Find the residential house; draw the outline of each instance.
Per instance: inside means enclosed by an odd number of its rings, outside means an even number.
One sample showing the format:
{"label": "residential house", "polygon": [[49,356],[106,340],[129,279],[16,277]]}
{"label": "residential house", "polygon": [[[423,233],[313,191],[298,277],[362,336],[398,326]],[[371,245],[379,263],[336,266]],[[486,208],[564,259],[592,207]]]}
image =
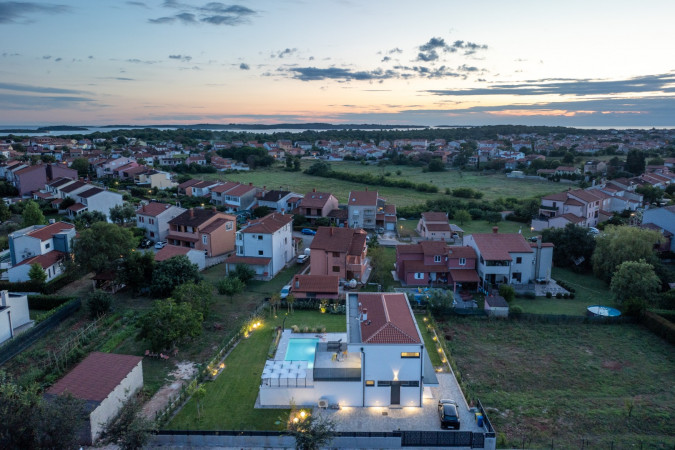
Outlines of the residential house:
{"label": "residential house", "polygon": [[[652,224],[658,227],[662,230],[662,234],[671,233],[671,235],[675,235],[675,206],[666,206],[668,207],[656,208],[651,208],[644,211],[642,215],[642,225]],[[670,252],[675,252],[675,241],[671,237],[670,248]]]}
{"label": "residential house", "polygon": [[264,366],[259,395],[261,405],[284,405],[292,402],[299,406],[322,406],[337,405],[344,407],[423,407],[425,388],[438,386],[438,381],[406,295],[402,293],[352,293],[347,296],[346,307],[347,333],[330,333],[328,340],[317,339],[316,351],[312,356],[300,361],[287,361],[288,350],[294,345],[294,336],[288,331],[283,334],[289,338],[282,340],[274,360],[269,360]]}
{"label": "residential house", "polygon": [[204,251],[191,248],[172,245],[167,245],[155,253],[154,260],[157,262],[165,261],[173,257],[182,255],[188,258],[191,263],[196,265],[200,271],[204,270],[206,267],[206,259]]}
{"label": "residential house", "polygon": [[197,183],[192,185],[191,188],[192,192],[191,196],[196,197],[206,197],[211,198],[211,189],[219,185],[221,183],[217,181],[200,181]]}
{"label": "residential house", "polygon": [[70,395],[83,401],[85,417],[83,426],[78,439],[79,443],[83,445],[93,445],[104,431],[108,423],[116,417],[126,402],[143,387],[142,357],[136,356],[112,353],[93,352],[62,378],[55,383],[46,391],[45,396],[48,399],[61,395]]}
{"label": "residential house", "polygon": [[337,198],[330,193],[324,192],[318,192],[314,189],[305,195],[300,202],[297,212],[306,217],[306,219],[312,223],[319,218],[328,217],[332,210],[338,210],[339,204]]}
{"label": "residential house", "polygon": [[122,194],[88,185],[89,189],[79,191],[74,197],[76,203],[72,206],[79,208],[75,212],[69,208],[69,216],[74,217],[78,214],[85,211],[98,211],[105,215],[107,220],[110,220],[110,209],[116,206],[122,206],[124,202]]}
{"label": "residential house", "polygon": [[226,261],[226,272],[233,270],[240,264],[247,265],[253,269],[258,279],[269,280],[275,276],[290,262],[294,261],[295,253],[292,235],[292,216],[275,212],[266,216],[252,221],[236,233],[236,254],[229,257]]}
{"label": "residential house", "polygon": [[376,229],[376,216],[380,208],[384,208],[385,204],[385,200],[379,197],[377,191],[366,191],[351,191],[349,195],[347,208],[348,210],[348,224],[350,228]]}
{"label": "residential house", "polygon": [[64,272],[63,263],[68,254],[55,250],[50,252],[25,259],[8,269],[7,273],[9,282],[23,282],[30,281],[29,275],[31,268],[34,264],[38,264],[43,270],[46,277],[44,282],[49,282],[60,275]]}
{"label": "residential house", "polygon": [[408,245],[400,245],[396,247],[396,272],[398,280],[404,285],[413,286],[452,286],[454,291],[458,287],[471,288],[475,289],[480,280],[476,271],[477,254],[471,246],[449,246],[443,242],[435,241],[422,241],[418,244]]}
{"label": "residential house", "polygon": [[13,171],[13,183],[19,192],[19,196],[25,196],[30,194],[34,191],[38,191],[44,188],[47,183],[54,179],[61,177],[68,177],[77,178],[77,171],[68,168],[59,164],[38,164],[36,165],[23,167]]}
{"label": "residential house", "polygon": [[256,196],[258,192],[258,188],[254,187],[251,182],[248,185],[236,183],[233,187],[230,181],[225,184],[226,187],[221,189],[218,185],[212,193],[211,199],[215,204],[225,206],[228,212],[236,212],[250,209],[254,204],[256,200]]}
{"label": "residential house", "polygon": [[[299,203],[297,194],[289,191],[277,190],[271,190],[263,193],[258,199],[258,206],[262,207],[265,206],[277,212],[289,212],[295,209]],[[295,198],[295,202],[290,200]]]}
{"label": "residential house", "polygon": [[177,194],[180,195],[192,196],[192,186],[196,185],[196,184],[200,183],[201,180],[191,179],[186,181],[179,184],[178,183],[177,190]]}
{"label": "residential house", "polygon": [[0,344],[12,338],[17,334],[29,328],[33,325],[33,321],[30,319],[29,312],[27,294],[10,293],[5,289],[0,292]]}
{"label": "residential house", "polygon": [[339,277],[332,275],[310,275],[296,274],[293,279],[291,293],[297,299],[339,299]]}
{"label": "residential house", "polygon": [[488,291],[502,284],[526,284],[541,280],[549,280],[552,266],[553,245],[549,243],[544,243],[540,240],[536,243],[528,243],[520,233],[498,233],[498,227],[494,227],[492,234],[474,234],[466,236],[464,240],[466,245],[473,247],[478,257],[477,270],[483,290]]}
{"label": "residential house", "polygon": [[433,240],[448,241],[452,239],[452,232],[447,214],[440,212],[423,212],[416,228],[416,230],[421,237],[428,240]]}
{"label": "residential house", "polygon": [[392,204],[385,204],[383,205],[378,205],[376,216],[376,227],[384,229],[386,231],[396,231],[397,215],[396,210],[396,206]]}
{"label": "residential house", "polygon": [[[587,227],[595,227],[601,220],[600,213],[611,208],[610,197],[594,189],[575,189],[542,197],[539,212],[539,217],[532,221],[532,228],[538,231],[547,228],[563,228],[569,223]],[[603,218],[607,216],[608,212]]]}
{"label": "residential house", "polygon": [[342,280],[350,280],[354,279],[360,282],[365,282],[364,276],[368,267],[366,233],[363,229],[324,227],[319,227],[310,246],[310,275],[332,275],[337,276]]}
{"label": "residential house", "polygon": [[583,170],[584,174],[602,174],[607,172],[607,166],[606,162],[602,161],[594,160],[589,161],[585,162]]}
{"label": "residential house", "polygon": [[36,256],[48,254],[53,251],[58,251],[68,254],[72,252],[72,241],[76,234],[75,228],[73,224],[59,221],[53,224],[47,225],[36,225],[24,228],[11,233],[8,236],[10,256],[11,264],[14,266],[25,260]]}
{"label": "residential house", "polygon": [[145,170],[147,171],[135,175],[134,179],[136,185],[147,187],[154,189],[155,188],[161,190],[168,189],[177,186],[177,183],[173,182],[169,173],[156,170]]}
{"label": "residential house", "polygon": [[220,256],[235,250],[236,217],[216,211],[215,208],[209,209],[199,209],[191,208],[174,218],[169,220],[169,232],[166,238],[169,245],[191,248],[204,251],[208,257]]}
{"label": "residential house", "polygon": [[154,241],[161,241],[165,240],[169,232],[169,221],[186,211],[186,209],[173,205],[155,202],[151,202],[147,204],[143,204],[140,208],[136,210],[136,226],[145,230],[145,236]]}

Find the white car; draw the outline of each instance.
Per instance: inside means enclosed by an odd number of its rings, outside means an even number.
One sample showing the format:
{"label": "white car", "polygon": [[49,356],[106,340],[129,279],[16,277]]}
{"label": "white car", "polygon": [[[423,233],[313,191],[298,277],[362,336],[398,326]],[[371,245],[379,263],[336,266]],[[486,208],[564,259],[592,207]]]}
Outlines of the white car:
{"label": "white car", "polygon": [[600,233],[599,229],[598,229],[594,227],[589,227],[589,233],[593,235],[596,235]]}
{"label": "white car", "polygon": [[158,241],[155,245],[155,249],[160,249],[164,248],[167,244],[167,242],[165,241]]}
{"label": "white car", "polygon": [[290,294],[291,289],[291,285],[287,285],[283,287],[280,292],[280,298],[284,299],[285,298]]}
{"label": "white car", "polygon": [[302,254],[297,257],[297,263],[299,264],[303,264],[309,260],[310,256],[311,255]]}

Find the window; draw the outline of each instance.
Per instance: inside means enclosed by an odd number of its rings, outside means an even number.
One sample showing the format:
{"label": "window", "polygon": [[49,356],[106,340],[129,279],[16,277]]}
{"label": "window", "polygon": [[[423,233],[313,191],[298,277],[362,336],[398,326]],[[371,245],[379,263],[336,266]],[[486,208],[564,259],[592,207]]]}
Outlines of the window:
{"label": "window", "polygon": [[339,273],[340,271],[340,266],[333,266],[332,268],[332,272]]}
{"label": "window", "polygon": [[459,261],[459,265],[462,266],[466,265],[466,258],[460,258]]}
{"label": "window", "polygon": [[339,252],[332,252],[332,256],[334,257],[338,257],[340,256]]}
{"label": "window", "polygon": [[420,352],[401,352],[401,358],[420,358]]}
{"label": "window", "polygon": [[153,223],[154,225],[154,220],[153,218],[149,218],[148,223],[152,225]]}
{"label": "window", "polygon": [[138,219],[138,220],[140,223],[144,223],[144,217],[142,216],[141,215]]}
{"label": "window", "polygon": [[227,222],[225,226],[226,231],[231,231],[233,228],[233,222],[229,221],[231,222]]}
{"label": "window", "polygon": [[264,252],[262,251],[264,250],[258,250],[258,255],[261,256],[262,256]]}
{"label": "window", "polygon": [[377,385],[379,386],[377,387],[387,386],[391,386],[391,381],[378,380]]}
{"label": "window", "polygon": [[516,264],[521,264],[522,262],[522,257],[517,257],[516,260]]}
{"label": "window", "polygon": [[434,258],[434,262],[441,262],[441,256],[439,255],[435,255]]}
{"label": "window", "polygon": [[258,240],[262,240],[263,239],[263,235],[258,235],[257,238]]}
{"label": "window", "polygon": [[45,249],[49,249],[51,245],[49,244],[51,243],[46,243],[45,245]]}
{"label": "window", "polygon": [[241,255],[242,253],[243,255],[243,246],[237,246],[237,254]]}
{"label": "window", "polygon": [[374,380],[366,380],[366,386],[371,386],[369,387],[375,386],[375,384]]}
{"label": "window", "polygon": [[155,237],[155,233],[153,232],[151,232],[149,233],[151,238],[154,237]]}
{"label": "window", "polygon": [[414,275],[414,279],[419,280],[424,279],[424,273],[415,273]]}
{"label": "window", "polygon": [[416,381],[401,381],[400,384],[403,387],[419,387],[419,381],[415,380]]}
{"label": "window", "polygon": [[209,244],[208,243],[208,235],[204,234],[203,236],[202,234],[202,243],[205,245]]}

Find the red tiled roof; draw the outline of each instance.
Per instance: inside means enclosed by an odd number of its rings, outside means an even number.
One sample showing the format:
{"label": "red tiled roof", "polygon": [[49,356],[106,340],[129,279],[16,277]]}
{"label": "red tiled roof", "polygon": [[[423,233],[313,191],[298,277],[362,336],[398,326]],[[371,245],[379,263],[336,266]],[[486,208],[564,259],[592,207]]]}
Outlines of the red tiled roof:
{"label": "red tiled roof", "polygon": [[319,227],[315,236],[310,246],[310,249],[315,249],[334,252],[347,253],[353,255],[361,255],[366,244],[366,232],[360,229],[328,227]]}
{"label": "red tiled roof", "polygon": [[308,292],[332,294],[337,294],[339,290],[339,277],[330,275],[295,275],[292,285],[292,291],[301,292]]}
{"label": "red tiled roof", "polygon": [[199,182],[192,185],[193,188],[205,188],[217,185],[219,183],[216,181],[199,181]]}
{"label": "red tiled roof", "polygon": [[22,261],[15,266],[24,265],[31,265],[36,263],[41,265],[42,269],[46,269],[52,266],[59,261],[63,259],[66,255],[65,253],[58,251],[52,251],[45,254],[32,257]]}
{"label": "red tiled roof", "polygon": [[445,254],[447,250],[447,246],[445,242],[437,241],[421,241],[419,244],[424,255],[427,256],[441,255]]}
{"label": "red tiled roof", "polygon": [[212,188],[210,192],[222,193],[226,192],[235,187],[239,185],[239,183],[229,181],[222,184],[221,184]]}
{"label": "red tiled roof", "polygon": [[88,198],[100,193],[104,191],[105,190],[96,187],[92,187],[92,188],[82,192],[78,194],[78,196],[84,198]]}
{"label": "red tiled roof", "polygon": [[587,190],[578,189],[573,191],[569,191],[568,194],[573,196],[583,201],[588,202],[595,202],[601,200],[601,198],[592,192]]}
{"label": "red tiled roof", "polygon": [[572,223],[576,223],[575,224],[583,222],[585,219],[584,217],[580,217],[575,215],[571,213],[566,213],[558,217],[563,218],[567,220]]}
{"label": "red tiled roof", "polygon": [[486,260],[512,260],[510,253],[514,252],[523,253],[531,253],[532,251],[524,237],[520,234],[514,233],[505,234],[493,233],[487,234],[472,234],[473,238],[482,256]]}
{"label": "red tiled roof", "polygon": [[425,226],[427,230],[435,232],[450,232],[450,226],[448,222],[446,220],[446,223],[426,223]]}
{"label": "red tiled roof", "polygon": [[421,245],[417,244],[411,244],[407,245],[400,245],[396,246],[396,250],[397,254],[409,254],[422,253],[422,249]]}
{"label": "red tiled roof", "polygon": [[[213,232],[228,222],[232,222],[232,220],[228,220],[224,218],[218,218],[200,230],[200,233],[204,233],[208,234]],[[233,229],[234,231],[234,227],[233,225]]]}
{"label": "red tiled roof", "polygon": [[163,261],[175,256],[182,255],[187,255],[188,252],[193,249],[186,247],[171,245],[166,245],[165,247],[157,251],[155,255],[155,261]]}
{"label": "red tiled roof", "polygon": [[74,229],[76,227],[72,224],[60,221],[53,224],[48,225],[39,229],[26,233],[27,235],[41,240],[42,241],[52,238],[53,235],[58,233],[64,230]]}
{"label": "red tiled roof", "polygon": [[191,208],[169,221],[170,226],[171,225],[190,226],[194,228],[198,228],[205,222],[215,216],[228,220],[235,221],[236,217],[208,209]]}
{"label": "red tiled roof", "polygon": [[458,282],[460,283],[465,282],[469,283],[474,282],[480,282],[480,279],[475,269],[452,269],[449,271],[453,282]]}
{"label": "red tiled roof", "polygon": [[543,199],[541,200],[563,201],[567,200],[567,193],[565,192],[561,192],[559,193],[550,194],[541,198]]}
{"label": "red tiled roof", "polygon": [[241,256],[231,256],[225,260],[226,263],[233,264],[243,264],[252,265],[265,266],[269,264],[272,258],[249,257]]}
{"label": "red tiled roof", "polygon": [[83,204],[81,203],[75,203],[67,208],[67,210],[69,210],[75,212],[88,208]]}
{"label": "red tiled roof", "polygon": [[98,402],[102,402],[142,360],[140,356],[125,355],[110,353],[93,352],[72,370],[48,389],[46,394],[57,395],[67,392],[80,399]]}
{"label": "red tiled roof", "polygon": [[301,207],[308,208],[322,208],[330,198],[332,194],[324,192],[308,192],[301,201]]}
{"label": "red tiled roof", "polygon": [[349,196],[348,205],[365,206],[377,206],[377,197],[378,199],[377,191],[352,191]]}
{"label": "red tiled roof", "polygon": [[77,181],[73,183],[66,186],[61,189],[60,188],[61,192],[68,193],[72,192],[82,187],[87,185],[88,184],[80,181]]}
{"label": "red tiled roof", "polygon": [[241,230],[241,233],[249,233],[272,234],[279,230],[293,221],[292,215],[278,213],[276,212],[250,222],[250,224],[245,228]]}
{"label": "red tiled roof", "polygon": [[469,246],[448,246],[448,254],[453,258],[459,258],[476,259],[477,257],[476,253],[474,248]]}
{"label": "red tiled roof", "polygon": [[367,310],[367,320],[360,323],[362,343],[381,344],[411,344],[422,343],[405,295],[400,293],[382,293],[372,294],[358,294],[358,300],[361,304],[361,311]]}
{"label": "red tiled roof", "polygon": [[228,195],[237,197],[245,194],[251,191],[256,189],[256,187],[248,185],[241,184],[226,192]]}
{"label": "red tiled roof", "polygon": [[192,179],[191,179],[179,184],[177,187],[179,189],[184,189],[192,186],[200,182],[200,180]]}
{"label": "red tiled roof", "polygon": [[13,174],[18,175],[22,175],[26,173],[41,169],[41,170],[45,171],[46,170],[44,165],[38,164],[40,165],[35,165],[26,167],[18,170]]}
{"label": "red tiled roof", "polygon": [[581,206],[585,205],[581,202],[577,200],[570,198],[571,199],[567,199],[564,203],[565,205],[574,206]]}
{"label": "red tiled roof", "polygon": [[426,212],[422,213],[422,218],[426,222],[448,222],[448,218],[446,213],[438,212]]}
{"label": "red tiled roof", "polygon": [[152,203],[145,204],[135,211],[137,215],[141,215],[155,217],[161,214],[171,207],[172,205],[164,203],[154,202],[150,202]]}

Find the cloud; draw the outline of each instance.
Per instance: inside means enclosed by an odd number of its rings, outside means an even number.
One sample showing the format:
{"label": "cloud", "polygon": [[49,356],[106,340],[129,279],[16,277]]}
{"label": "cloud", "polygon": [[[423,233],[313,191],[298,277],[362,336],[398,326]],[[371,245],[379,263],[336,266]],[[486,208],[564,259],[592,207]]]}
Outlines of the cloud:
{"label": "cloud", "polygon": [[188,62],[192,60],[192,57],[187,55],[184,55],[178,54],[176,55],[169,55],[169,59],[174,59],[179,60],[183,62]]}
{"label": "cloud", "polygon": [[461,50],[464,50],[464,55],[466,56],[474,54],[478,51],[488,49],[487,45],[479,44],[469,41],[457,40],[450,44],[446,43],[444,39],[439,37],[432,37],[429,41],[419,47],[420,52],[419,52],[416,60],[426,62],[434,61],[439,59],[439,51],[446,53],[455,53]]}
{"label": "cloud", "polygon": [[394,54],[398,53],[399,54],[403,53],[403,50],[397,47],[396,48],[390,49],[388,52],[388,54]]}
{"label": "cloud", "polygon": [[530,96],[535,95],[569,95],[576,96],[599,95],[614,95],[618,94],[656,92],[669,93],[675,92],[675,71],[666,74],[650,75],[635,77],[622,80],[572,79],[553,79],[527,80],[520,83],[497,83],[483,88],[448,90],[431,90],[426,92],[442,96],[469,96],[502,95]]}
{"label": "cloud", "polygon": [[151,65],[157,63],[157,61],[147,60],[143,60],[135,58],[131,58],[133,59],[128,59],[125,61],[130,63],[137,64],[144,64]]}
{"label": "cloud", "polygon": [[53,61],[58,62],[62,61],[62,58],[60,57],[58,57]]}
{"label": "cloud", "polygon": [[387,56],[386,56],[382,58],[381,62],[387,62],[391,60],[391,57]]}
{"label": "cloud", "polygon": [[176,22],[184,24],[206,24],[215,25],[234,26],[248,23],[250,17],[255,16],[257,12],[244,6],[238,5],[228,5],[218,2],[210,2],[201,6],[197,6],[178,2],[174,0],[165,0],[162,5],[164,7],[181,11],[180,13],[148,20],[149,23],[156,24],[170,24]]}
{"label": "cloud", "polygon": [[441,49],[445,51],[450,50],[450,47],[445,43],[444,39],[440,38],[432,37],[428,42],[424,44],[419,47],[420,51],[424,52],[433,51],[437,49]]}
{"label": "cloud", "polygon": [[81,94],[85,93],[84,91],[58,88],[50,87],[36,86],[16,83],[12,83],[0,82],[0,90],[6,90],[20,92],[40,93],[47,94]]}
{"label": "cloud", "polygon": [[418,53],[417,61],[428,62],[437,60],[439,58],[438,53],[434,50],[430,50],[430,51]]}
{"label": "cloud", "polygon": [[242,70],[250,70],[250,66],[249,65],[245,63],[241,63],[239,67]]}
{"label": "cloud", "polygon": [[0,3],[0,24],[25,23],[29,21],[29,18],[35,14],[57,14],[70,12],[71,8],[65,5],[60,5],[29,2],[7,1]]}
{"label": "cloud", "polygon": [[46,60],[51,59],[52,56],[50,55],[44,55],[42,58]]}
{"label": "cloud", "polygon": [[15,53],[3,52],[2,55],[2,57],[6,57],[21,56],[21,54],[19,53],[13,52]]}
{"label": "cloud", "polygon": [[303,81],[332,80],[346,81],[359,80],[381,80],[393,78],[397,78],[398,74],[391,70],[386,70],[378,69],[371,71],[353,71],[349,69],[333,67],[324,69],[313,67],[291,67],[286,70],[294,75],[291,76],[295,79]]}
{"label": "cloud", "polygon": [[136,1],[126,1],[125,3],[131,6],[135,6],[147,9],[149,9],[149,8],[144,2]]}
{"label": "cloud", "polygon": [[10,108],[16,110],[34,110],[37,108],[43,110],[69,108],[73,108],[75,103],[92,103],[96,101],[92,98],[81,96],[50,96],[42,95],[38,96],[19,94],[10,94],[0,93],[0,103],[6,108]]}
{"label": "cloud", "polygon": [[282,59],[285,57],[290,56],[297,52],[297,48],[287,48],[285,49],[277,52],[270,55],[271,58],[278,58]]}

